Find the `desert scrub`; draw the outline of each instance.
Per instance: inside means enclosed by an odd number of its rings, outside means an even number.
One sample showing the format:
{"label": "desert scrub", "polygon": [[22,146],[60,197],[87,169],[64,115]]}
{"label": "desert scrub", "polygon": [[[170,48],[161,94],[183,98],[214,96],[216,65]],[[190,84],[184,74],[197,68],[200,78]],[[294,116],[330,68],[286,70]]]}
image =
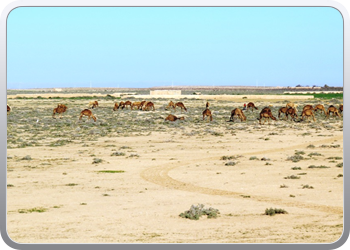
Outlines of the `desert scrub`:
{"label": "desert scrub", "polygon": [[280,188],[288,188],[288,186],[284,184],[280,185]]}
{"label": "desert scrub", "polygon": [[27,156],[24,157],[20,160],[32,160],[31,156],[27,155]]}
{"label": "desert scrub", "polygon": [[309,157],[314,156],[321,156],[323,155],[317,152],[313,152],[308,154]]}
{"label": "desert scrub", "polygon": [[257,160],[259,159],[255,156],[253,156],[248,159],[250,160]]}
{"label": "desert scrub", "polygon": [[290,169],[295,170],[301,170],[301,167],[293,167]]}
{"label": "desert scrub", "polygon": [[97,164],[102,162],[103,160],[99,158],[94,158],[92,164]]}
{"label": "desert scrub", "polygon": [[297,151],[296,150],[295,155],[304,155],[306,153],[303,151]]}
{"label": "desert scrub", "polygon": [[110,155],[112,156],[123,156],[126,154],[123,152],[115,152]]}
{"label": "desert scrub", "polygon": [[126,171],[122,170],[100,170],[102,171],[98,171],[98,173],[123,173]]}
{"label": "desert scrub", "polygon": [[288,212],[283,209],[275,208],[266,208],[265,213],[265,215],[275,216],[273,215],[277,214],[288,214]]}
{"label": "desert scrub", "polygon": [[329,157],[326,159],[329,159],[340,160],[344,158],[340,157]]}
{"label": "desert scrub", "polygon": [[343,162],[341,163],[339,163],[335,166],[341,168],[343,167]]}
{"label": "desert scrub", "polygon": [[226,163],[225,162],[225,166],[233,166],[237,164],[236,162],[231,161]]}
{"label": "desert scrub", "polygon": [[238,156],[223,156],[219,159],[224,160],[234,160],[244,156],[240,155],[236,155]]}
{"label": "desert scrub", "polygon": [[21,213],[29,213],[36,212],[41,213],[47,211],[47,208],[37,207],[39,208],[24,209],[19,209],[18,212]]}
{"label": "desert scrub", "polygon": [[300,177],[299,176],[291,175],[283,178],[286,179],[300,179]]}
{"label": "desert scrub", "polygon": [[307,184],[306,185],[302,185],[302,189],[314,189],[314,187]]}
{"label": "desert scrub", "polygon": [[196,205],[198,206],[192,205],[190,209],[180,214],[179,216],[183,218],[187,218],[193,220],[197,220],[203,215],[207,215],[207,218],[216,218],[218,214],[220,214],[219,210],[211,207],[205,209],[203,204],[201,204]]}
{"label": "desert scrub", "polygon": [[286,159],[289,161],[296,162],[300,162],[299,161],[304,159],[302,155],[298,154],[298,155],[291,156]]}
{"label": "desert scrub", "polygon": [[311,165],[307,168],[312,168],[310,169],[315,168],[330,168],[330,167],[322,165],[319,166]]}

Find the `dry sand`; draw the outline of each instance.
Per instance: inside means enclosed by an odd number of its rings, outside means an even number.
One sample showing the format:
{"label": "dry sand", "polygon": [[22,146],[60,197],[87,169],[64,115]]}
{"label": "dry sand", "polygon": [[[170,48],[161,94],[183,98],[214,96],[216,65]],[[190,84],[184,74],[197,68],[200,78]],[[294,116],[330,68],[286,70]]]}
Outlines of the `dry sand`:
{"label": "dry sand", "polygon": [[[7,198],[7,232],[12,240],[19,243],[332,243],[340,238],[343,228],[343,177],[343,169],[335,166],[344,160],[331,161],[329,157],[343,157],[343,129],[312,129],[309,124],[277,121],[278,125],[248,125],[239,122],[230,124],[234,129],[228,131],[218,123],[210,125],[204,121],[202,125],[220,133],[187,135],[195,130],[184,123],[179,126],[170,127],[165,131],[148,131],[148,127],[138,135],[122,136],[112,133],[90,141],[73,142],[63,146],[53,147],[42,146],[8,149]],[[192,205],[202,204],[220,210],[219,217],[210,219],[203,216],[198,220],[189,220],[178,216]],[[289,214],[264,215],[265,208],[283,208]],[[296,150],[304,152],[304,160],[297,162],[287,161],[288,157],[293,156]],[[124,170],[120,173],[100,173],[101,170]],[[222,156],[240,156],[232,160],[220,160]],[[311,165],[326,165],[330,168],[307,168]],[[27,212],[34,208],[44,208],[45,212]],[[25,107],[27,100],[20,100],[15,105]],[[125,156],[111,156],[115,151],[124,152]],[[102,159],[101,163],[92,164],[94,158]],[[293,174],[301,179],[284,179]],[[33,160],[20,160],[29,154]],[[233,161],[237,164],[231,167],[224,164]],[[306,156],[315,151],[319,156]],[[302,188],[307,184],[314,189]],[[113,116],[120,117],[122,110]],[[336,121],[336,125],[342,125],[342,121]],[[302,170],[291,170],[298,166]],[[281,184],[289,187],[281,189]],[[307,148],[312,144],[316,148]],[[164,111],[156,111],[164,115]]]}

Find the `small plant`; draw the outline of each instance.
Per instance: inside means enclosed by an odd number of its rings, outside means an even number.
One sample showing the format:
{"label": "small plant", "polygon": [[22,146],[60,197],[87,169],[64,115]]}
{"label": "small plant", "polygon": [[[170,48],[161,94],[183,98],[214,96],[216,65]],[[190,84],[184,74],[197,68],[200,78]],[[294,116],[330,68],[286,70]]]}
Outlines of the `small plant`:
{"label": "small plant", "polygon": [[315,146],[311,144],[306,147],[308,148],[315,148]]}
{"label": "small plant", "polygon": [[98,171],[98,173],[123,173],[126,171],[122,170],[100,170],[102,171]]}
{"label": "small plant", "polygon": [[80,203],[80,205],[87,205],[87,203]]}
{"label": "small plant", "polygon": [[32,160],[31,156],[27,155],[27,156],[24,157],[20,160]]}
{"label": "small plant", "polygon": [[283,178],[285,179],[300,179],[300,177],[298,176],[293,175],[289,176]]}
{"label": "small plant", "polygon": [[253,156],[248,159],[250,160],[257,160],[259,159],[255,156]]}
{"label": "small plant", "polygon": [[305,189],[314,189],[313,186],[309,186],[307,183],[306,185],[302,185],[302,188]]}
{"label": "small plant", "polygon": [[315,152],[311,152],[313,153],[308,154],[309,157],[314,156],[322,156],[322,154]]}
{"label": "small plant", "polygon": [[301,170],[301,167],[293,167],[290,169],[295,170]]}
{"label": "small plant", "polygon": [[311,165],[307,168],[312,168],[310,169],[317,168],[330,168],[330,167],[322,165],[319,166]]}
{"label": "small plant", "polygon": [[336,177],[340,178],[338,177],[343,177],[343,174],[340,174]]}
{"label": "small plant", "polygon": [[236,165],[236,162],[231,161],[226,163],[225,162],[225,166],[232,166]]}
{"label": "small plant", "polygon": [[94,158],[92,163],[95,164],[101,163],[102,161],[102,159],[98,158]]}
{"label": "small plant", "polygon": [[288,212],[283,209],[271,208],[270,209],[266,208],[265,213],[265,215],[275,216],[273,215],[277,214],[288,214]]}
{"label": "small plant", "polygon": [[279,188],[288,188],[288,186],[284,184],[279,186],[281,187]]}
{"label": "small plant", "polygon": [[66,186],[77,186],[79,184],[73,183],[70,183],[66,184]]}
{"label": "small plant", "polygon": [[41,213],[47,211],[47,210],[46,208],[38,207],[40,208],[25,209],[19,209],[18,212],[21,213],[29,213],[36,212]]}
{"label": "small plant", "polygon": [[138,158],[140,156],[137,154],[130,154],[129,157],[132,158]]}
{"label": "small plant", "polygon": [[299,173],[296,175],[306,175],[308,173]]}
{"label": "small plant", "polygon": [[329,157],[326,159],[329,159],[340,160],[344,158],[340,157]]}
{"label": "small plant", "polygon": [[14,185],[12,184],[7,184],[7,187],[14,187]]}
{"label": "small plant", "polygon": [[296,150],[295,155],[304,155],[306,153],[303,151],[297,151]]}
{"label": "small plant", "polygon": [[123,152],[115,152],[110,155],[112,156],[123,156],[126,154]]}
{"label": "small plant", "polygon": [[341,168],[343,167],[343,162],[341,163],[339,163],[335,166]]}
{"label": "small plant", "polygon": [[241,195],[241,197],[246,198],[250,198],[250,196],[248,195]]}
{"label": "small plant", "polygon": [[203,204],[201,204],[196,205],[198,206],[192,205],[190,209],[180,214],[179,216],[183,218],[187,218],[193,220],[197,220],[203,215],[207,215],[207,218],[216,218],[218,214],[220,214],[219,210],[211,207],[205,209]]}
{"label": "small plant", "polygon": [[303,159],[304,159],[302,155],[293,155],[295,156],[291,156],[286,159],[293,162],[298,162]]}
{"label": "small plant", "polygon": [[291,194],[290,193],[290,197],[294,198],[296,196]]}

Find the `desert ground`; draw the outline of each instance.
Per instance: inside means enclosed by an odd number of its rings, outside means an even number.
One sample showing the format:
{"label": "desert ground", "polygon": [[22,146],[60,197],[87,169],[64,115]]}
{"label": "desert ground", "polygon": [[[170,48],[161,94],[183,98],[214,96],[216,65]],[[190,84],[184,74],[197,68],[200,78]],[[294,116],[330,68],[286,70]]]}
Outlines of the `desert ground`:
{"label": "desert ground", "polygon": [[[19,243],[333,243],[341,237],[343,229],[343,117],[326,118],[324,114],[316,113],[316,121],[292,121],[278,118],[278,109],[286,105],[287,100],[251,100],[230,101],[217,98],[208,100],[214,121],[202,120],[202,114],[207,100],[178,98],[171,101],[182,101],[189,111],[165,109],[170,98],[148,98],[155,103],[155,111],[132,110],[128,109],[113,111],[114,103],[122,99],[104,98],[83,98],[80,92],[75,98],[19,98],[7,99],[12,111],[7,116],[7,232],[12,240]],[[201,203],[206,208],[217,209],[216,217],[208,219],[205,214],[196,220],[181,217],[180,214]],[[231,110],[253,101],[259,110],[244,111],[248,121],[228,122]],[[337,107],[343,100],[335,99],[327,100],[314,99],[310,100],[293,100],[299,107],[299,117],[304,104],[323,104],[326,108],[332,104]],[[99,106],[91,110],[97,118],[96,122],[86,119],[78,120],[80,112],[85,109],[91,100],[98,100]],[[270,105],[276,120],[260,125],[257,118],[261,109]],[[69,107],[61,118],[52,119],[52,112],[59,102]],[[169,113],[186,119],[173,122],[163,120]],[[282,209],[285,214],[265,215],[266,209]],[[143,101],[135,96],[130,101]]]}

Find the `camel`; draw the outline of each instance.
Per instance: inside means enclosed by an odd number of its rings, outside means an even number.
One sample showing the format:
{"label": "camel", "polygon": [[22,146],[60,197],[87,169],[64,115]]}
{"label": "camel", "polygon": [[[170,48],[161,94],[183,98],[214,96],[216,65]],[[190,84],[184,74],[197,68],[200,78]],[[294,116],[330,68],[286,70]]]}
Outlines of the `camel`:
{"label": "camel", "polygon": [[288,108],[286,107],[281,107],[279,110],[278,118],[280,119],[280,117],[282,113],[285,114],[285,118],[287,118],[288,120],[287,113]]}
{"label": "camel", "polygon": [[149,111],[151,108],[154,112],[155,109],[154,104],[151,102],[147,102],[144,107],[143,110],[145,110]]}
{"label": "camel", "polygon": [[140,108],[138,109],[142,110],[144,105],[146,102],[147,101],[142,101],[140,105]]}
{"label": "camel", "polygon": [[178,102],[175,104],[175,108],[174,108],[176,111],[176,107],[180,107],[182,112],[183,108],[187,113],[187,110],[183,103],[182,102]]}
{"label": "camel", "polygon": [[113,110],[113,111],[117,111],[115,110],[119,109],[119,107],[118,103],[115,103]]}
{"label": "camel", "polygon": [[301,116],[302,116],[302,120],[304,120],[304,116],[305,118],[306,116],[309,121],[309,117],[313,117],[313,120],[316,121],[315,118],[314,114],[312,110],[313,109],[305,109],[304,111],[303,109]]}
{"label": "camel", "polygon": [[171,100],[168,105],[165,109],[167,110],[167,109],[172,107],[175,111],[176,107],[175,105]]}
{"label": "camel", "polygon": [[237,108],[235,108],[235,109],[231,111],[231,114],[230,121],[234,121],[234,117],[236,116],[242,121],[240,122],[245,121],[246,121],[246,117],[241,109]]}
{"label": "camel", "polygon": [[208,121],[210,119],[211,122],[213,120],[211,111],[207,108],[207,109],[203,111],[203,121],[205,117],[208,116]]}
{"label": "camel", "polygon": [[288,116],[291,116],[291,120],[294,120],[296,116],[296,118],[298,118],[298,114],[297,113],[296,108],[288,108],[286,113],[286,117],[288,121]]}
{"label": "camel", "polygon": [[329,107],[327,111],[327,118],[329,118],[330,113],[333,113],[333,117],[335,117],[336,114],[338,117],[341,117],[337,109],[337,108],[332,105],[330,106]]}
{"label": "camel", "polygon": [[141,105],[141,102],[133,102],[131,106],[132,111],[134,107],[138,107],[136,108],[139,109]]}
{"label": "camel", "polygon": [[98,105],[98,101],[90,101],[89,104],[89,108],[93,108],[91,109],[98,107],[99,103]]}
{"label": "camel", "polygon": [[294,102],[290,102],[288,103],[287,103],[286,107],[288,108],[293,107],[291,108],[295,108],[296,112],[298,112],[297,108],[297,104],[292,103]]}
{"label": "camel", "polygon": [[312,111],[314,109],[312,105],[306,105],[303,107],[303,111],[307,109],[311,109]]}
{"label": "camel", "polygon": [[206,108],[209,108],[209,104],[210,105],[208,101],[206,104]]}
{"label": "camel", "polygon": [[253,104],[255,103],[249,102],[247,106],[247,111],[250,107],[252,110],[252,112],[254,107],[257,111],[258,108]]}
{"label": "camel", "polygon": [[340,104],[339,107],[339,112],[342,113],[343,111],[343,104]]}
{"label": "camel", "polygon": [[179,119],[179,120],[183,120],[186,118],[182,117],[177,117],[171,114],[169,114],[165,119],[166,122],[167,120],[170,121],[175,121]]}
{"label": "camel", "polygon": [[131,109],[132,103],[129,101],[125,101],[127,102],[120,102],[123,103],[119,105],[121,109],[123,109],[127,107],[125,106],[130,106],[130,110]]}
{"label": "camel", "polygon": [[85,110],[81,111],[80,115],[79,120],[81,120],[83,116],[88,116],[88,119],[89,121],[92,117],[93,119],[96,123],[96,118],[89,109],[83,109]]}
{"label": "camel", "polygon": [[276,119],[272,114],[271,110],[270,109],[266,107],[265,109],[261,111],[259,116],[261,116],[257,119],[259,120],[259,124],[261,125],[261,119],[264,118],[264,123],[263,123],[264,125],[267,119],[269,124],[270,124],[270,117],[272,120],[276,120]]}
{"label": "camel", "polygon": [[323,105],[321,104],[319,104],[314,107],[315,114],[317,110],[319,110],[323,111],[326,116],[326,112],[327,113]]}
{"label": "camel", "polygon": [[10,106],[8,104],[7,106],[7,114],[9,114],[11,110]]}
{"label": "camel", "polygon": [[53,113],[52,118],[55,118],[55,114],[58,113],[60,118],[62,118],[62,114],[67,110],[67,107],[63,104],[58,104],[58,105],[54,110],[53,108]]}
{"label": "camel", "polygon": [[265,107],[260,111],[263,112],[272,112],[270,108],[271,107]]}

